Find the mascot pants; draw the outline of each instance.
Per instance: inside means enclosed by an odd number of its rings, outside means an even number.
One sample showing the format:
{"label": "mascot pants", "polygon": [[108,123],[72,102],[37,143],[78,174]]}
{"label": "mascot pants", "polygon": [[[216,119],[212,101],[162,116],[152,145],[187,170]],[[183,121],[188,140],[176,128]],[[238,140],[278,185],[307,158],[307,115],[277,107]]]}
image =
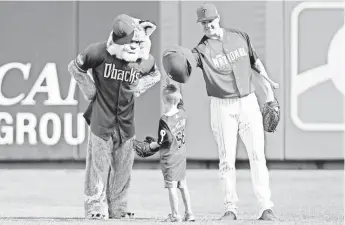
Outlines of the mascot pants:
{"label": "mascot pants", "polygon": [[130,186],[132,169],[134,160],[133,138],[128,140],[121,144],[117,141],[120,139],[119,134],[115,129],[110,138],[106,141],[92,133],[90,129],[87,151],[86,162],[86,168],[84,192],[85,196],[84,206],[85,210],[85,216],[88,217],[94,214],[100,214],[107,218],[119,218],[127,209],[128,190]]}

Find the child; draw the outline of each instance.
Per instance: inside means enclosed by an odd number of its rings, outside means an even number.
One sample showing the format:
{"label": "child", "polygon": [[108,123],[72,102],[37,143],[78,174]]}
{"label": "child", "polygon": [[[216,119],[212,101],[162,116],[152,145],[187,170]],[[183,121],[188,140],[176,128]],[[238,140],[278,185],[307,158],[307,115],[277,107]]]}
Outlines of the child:
{"label": "child", "polygon": [[182,97],[179,91],[175,85],[169,84],[163,89],[163,97],[165,113],[160,119],[159,124],[158,138],[157,142],[150,142],[150,148],[153,149],[159,148],[161,169],[164,177],[165,187],[168,189],[171,209],[171,213],[167,219],[167,221],[174,222],[180,222],[181,218],[178,214],[178,198],[177,187],[181,192],[182,198],[184,203],[185,211],[184,221],[194,222],[195,218],[192,212],[191,207],[190,197],[186,182],[186,155],[185,136],[186,116],[183,107]]}

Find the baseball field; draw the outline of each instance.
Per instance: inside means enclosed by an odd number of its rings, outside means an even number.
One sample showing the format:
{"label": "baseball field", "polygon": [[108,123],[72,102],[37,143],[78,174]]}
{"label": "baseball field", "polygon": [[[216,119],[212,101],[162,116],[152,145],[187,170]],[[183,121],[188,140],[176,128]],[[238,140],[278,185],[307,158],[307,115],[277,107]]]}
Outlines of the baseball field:
{"label": "baseball field", "polygon": [[[168,224],[162,221],[170,211],[167,192],[163,187],[162,177],[159,170],[133,170],[133,180],[129,204],[131,211],[135,213],[135,217],[131,219],[102,221],[89,221],[83,220],[83,179],[84,173],[82,169],[9,169],[1,168],[0,173],[0,224]],[[251,183],[249,170],[238,170],[237,177],[238,194],[240,198],[238,220],[230,223],[216,220],[222,215],[222,195],[219,183],[217,170],[189,170],[187,176],[194,212],[197,218],[196,224],[308,224],[313,225],[344,224],[344,209],[343,205],[344,195],[344,172],[340,170],[270,170],[273,202],[276,204],[275,211],[281,222],[269,222],[257,221],[257,207]],[[182,201],[180,201],[179,212],[184,213]]]}

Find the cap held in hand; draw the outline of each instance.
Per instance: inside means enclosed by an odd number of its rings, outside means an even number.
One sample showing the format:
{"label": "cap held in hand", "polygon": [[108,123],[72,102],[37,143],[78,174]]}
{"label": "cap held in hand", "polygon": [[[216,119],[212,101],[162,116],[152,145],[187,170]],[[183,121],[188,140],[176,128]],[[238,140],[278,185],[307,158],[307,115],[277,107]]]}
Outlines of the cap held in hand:
{"label": "cap held in hand", "polygon": [[186,83],[188,80],[192,72],[196,67],[196,61],[190,49],[180,46],[172,46],[164,51],[163,56],[163,67],[168,76],[173,80],[180,83]]}

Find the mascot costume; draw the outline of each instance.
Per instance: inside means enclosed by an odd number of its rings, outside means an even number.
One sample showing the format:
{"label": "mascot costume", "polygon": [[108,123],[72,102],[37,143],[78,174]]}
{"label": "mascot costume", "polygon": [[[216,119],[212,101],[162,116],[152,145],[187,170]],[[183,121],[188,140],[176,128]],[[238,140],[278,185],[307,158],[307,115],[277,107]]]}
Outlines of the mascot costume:
{"label": "mascot costume", "polygon": [[156,25],[151,22],[138,19],[127,15],[121,14],[114,19],[111,32],[107,41],[91,44],[73,60],[69,63],[68,70],[74,78],[85,98],[91,102],[83,115],[89,127],[89,133],[87,150],[84,192],[85,196],[84,205],[86,218],[95,219],[117,219],[134,214],[127,211],[128,191],[131,182],[131,174],[135,153],[132,142],[135,138],[134,103],[135,99],[155,84],[160,81],[161,75],[154,59],[150,52],[151,45],[150,36],[156,29]]}

